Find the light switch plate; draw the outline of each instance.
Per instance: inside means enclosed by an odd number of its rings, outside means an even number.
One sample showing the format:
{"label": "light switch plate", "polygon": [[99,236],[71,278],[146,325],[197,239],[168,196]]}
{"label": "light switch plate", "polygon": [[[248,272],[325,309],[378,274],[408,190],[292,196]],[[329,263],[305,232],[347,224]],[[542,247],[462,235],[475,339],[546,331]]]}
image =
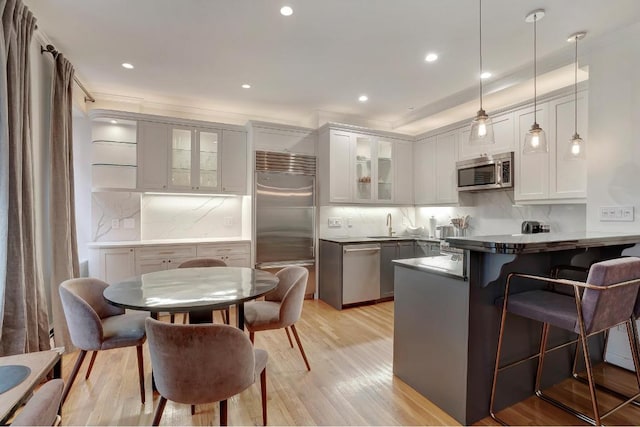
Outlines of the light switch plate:
{"label": "light switch plate", "polygon": [[233,217],[224,217],[224,226],[229,227],[233,225]]}
{"label": "light switch plate", "polygon": [[599,209],[599,217],[600,221],[613,222],[634,222],[634,206],[601,206]]}
{"label": "light switch plate", "polygon": [[120,223],[119,219],[112,219],[111,222],[111,228],[114,229],[119,229],[120,227]]}
{"label": "light switch plate", "polygon": [[126,229],[131,229],[135,228],[135,219],[131,218],[125,218],[123,221],[123,228]]}

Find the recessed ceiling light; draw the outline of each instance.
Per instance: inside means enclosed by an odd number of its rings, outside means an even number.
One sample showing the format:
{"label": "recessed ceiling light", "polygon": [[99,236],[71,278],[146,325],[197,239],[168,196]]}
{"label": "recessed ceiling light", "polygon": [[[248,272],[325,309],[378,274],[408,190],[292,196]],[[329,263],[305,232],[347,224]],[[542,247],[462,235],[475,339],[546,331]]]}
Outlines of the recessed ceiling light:
{"label": "recessed ceiling light", "polygon": [[245,84],[247,83],[241,85],[241,87],[245,89],[247,89],[251,88],[251,85],[249,84]]}
{"label": "recessed ceiling light", "polygon": [[110,120],[110,123],[112,124],[116,124],[119,123],[115,120]]}
{"label": "recessed ceiling light", "polygon": [[362,95],[357,99],[361,102],[365,102],[368,101],[368,96],[366,95]]}
{"label": "recessed ceiling light", "polygon": [[132,69],[135,67],[132,64],[128,63],[122,63],[122,67],[126,68],[127,69]]}
{"label": "recessed ceiling light", "polygon": [[426,55],[425,60],[427,62],[433,62],[437,60],[438,59],[438,55],[435,53],[430,53]]}
{"label": "recessed ceiling light", "polygon": [[480,75],[481,80],[482,79],[487,79],[491,77],[493,73],[486,71],[484,72]]}
{"label": "recessed ceiling light", "polygon": [[291,16],[293,13],[293,9],[289,6],[283,6],[280,10],[281,15],[286,16]]}

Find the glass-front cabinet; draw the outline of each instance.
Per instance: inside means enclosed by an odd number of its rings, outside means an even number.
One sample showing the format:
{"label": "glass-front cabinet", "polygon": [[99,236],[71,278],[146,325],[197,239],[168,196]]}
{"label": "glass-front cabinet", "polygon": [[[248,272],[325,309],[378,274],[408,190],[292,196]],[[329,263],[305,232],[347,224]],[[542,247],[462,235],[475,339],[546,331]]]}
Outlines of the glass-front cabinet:
{"label": "glass-front cabinet", "polygon": [[218,160],[220,132],[216,130],[173,127],[171,133],[169,184],[169,189],[184,190],[215,191],[219,189],[219,171]]}
{"label": "glass-front cabinet", "polygon": [[376,144],[377,152],[377,200],[382,201],[393,201],[393,178],[394,174],[393,167],[393,142],[378,139]]}
{"label": "glass-front cabinet", "polygon": [[198,151],[199,159],[198,168],[196,176],[196,187],[201,190],[208,189],[219,189],[219,174],[218,159],[220,135],[219,131],[200,130],[196,131],[198,143]]}
{"label": "glass-front cabinet", "polygon": [[194,139],[192,130],[187,128],[173,128],[172,133],[170,159],[170,188],[177,189],[192,189],[192,148]]}
{"label": "glass-front cabinet", "polygon": [[372,161],[373,151],[373,141],[370,137],[356,136],[355,139],[355,174],[356,186],[354,195],[355,201],[372,201],[374,196],[372,183],[373,167]]}
{"label": "glass-front cabinet", "polygon": [[354,201],[363,203],[372,202],[393,202],[393,142],[382,139],[378,137],[354,134],[355,144],[355,184]]}

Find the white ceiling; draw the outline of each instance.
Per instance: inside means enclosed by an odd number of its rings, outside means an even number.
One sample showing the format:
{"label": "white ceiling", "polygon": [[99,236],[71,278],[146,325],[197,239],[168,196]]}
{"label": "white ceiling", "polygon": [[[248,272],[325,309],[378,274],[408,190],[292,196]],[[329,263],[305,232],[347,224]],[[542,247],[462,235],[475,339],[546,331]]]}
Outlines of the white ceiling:
{"label": "white ceiling", "polygon": [[[81,0],[24,0],[37,17],[39,28],[75,66],[76,74],[97,98],[106,94],[140,98],[145,101],[200,108],[303,124],[321,112],[367,118],[391,129],[417,132],[428,128],[424,118],[459,103],[477,100],[478,64],[478,0]],[[572,62],[573,46],[565,41],[568,35],[579,30],[589,31],[583,48],[605,34],[640,21],[640,0],[483,0],[483,33],[484,69],[493,72],[487,89],[494,92],[507,81],[522,83],[532,77],[532,26],[523,21],[527,13],[538,8],[546,9],[546,17],[538,23],[538,59],[542,72]],[[295,9],[292,17],[281,17],[279,8],[286,3]],[[427,52],[438,52],[440,59],[431,65],[423,60]],[[124,62],[135,64],[135,70],[126,70],[120,66]],[[370,96],[367,103],[357,102],[361,93]],[[247,91],[239,86],[249,82],[253,87]],[[465,116],[474,116],[476,107]]]}

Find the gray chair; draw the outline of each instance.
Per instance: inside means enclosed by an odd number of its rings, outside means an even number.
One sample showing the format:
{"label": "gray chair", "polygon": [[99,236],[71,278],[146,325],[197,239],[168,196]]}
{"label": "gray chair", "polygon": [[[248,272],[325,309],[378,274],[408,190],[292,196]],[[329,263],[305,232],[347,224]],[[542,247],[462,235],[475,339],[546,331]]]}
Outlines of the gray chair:
{"label": "gray chair", "polygon": [[[500,358],[507,313],[514,314],[543,323],[535,386],[536,395],[548,402],[592,424],[601,424],[601,420],[623,406],[640,397],[640,362],[636,345],[637,340],[632,322],[638,299],[640,283],[640,258],[630,257],[616,259],[595,263],[590,268],[586,283],[567,279],[558,279],[515,273],[510,274],[507,280],[504,297],[496,302],[502,306],[502,312],[490,404],[490,414],[496,421],[505,424],[496,414],[494,407],[498,373],[522,361],[517,361],[500,367]],[[626,325],[632,352],[639,392],[628,400],[601,414],[597,399],[592,365],[587,342],[587,338],[622,323]],[[550,397],[541,390],[541,380],[545,354],[550,351],[566,346],[566,343],[547,350],[547,342],[550,325],[578,334],[578,343],[581,347],[585,363],[593,411],[593,418],[582,413],[564,403]],[[567,286],[573,288],[573,296],[545,289],[537,289],[509,295],[510,283],[516,278]]]}
{"label": "gray chair", "polygon": [[157,389],[161,396],[153,420],[153,425],[159,425],[167,400],[193,405],[205,403],[220,402],[220,425],[227,425],[227,399],[243,391],[255,382],[256,373],[260,373],[263,423],[267,423],[266,369],[268,355],[266,351],[254,348],[249,340],[241,330],[227,325],[211,324],[183,325],[160,322],[150,318],[145,321],[151,358]]}
{"label": "gray chair", "polygon": [[83,362],[88,351],[94,352],[85,378],[89,376],[98,351],[126,347],[135,346],[137,351],[141,403],[145,403],[144,375],[142,345],[145,341],[145,334],[144,321],[149,315],[145,313],[134,313],[126,314],[124,309],[108,304],[102,295],[108,284],[98,279],[92,278],[69,279],[62,283],[59,290],[63,309],[72,342],[80,351],[72,372],[64,390],[62,398],[63,404]]}
{"label": "gray chair", "polygon": [[[190,268],[213,267],[225,267],[228,265],[223,261],[218,259],[208,258],[198,258],[182,262],[177,268]],[[223,320],[225,324],[229,324],[230,320],[230,311],[229,307],[220,310],[222,314]],[[171,323],[174,323],[174,313],[170,313]],[[183,317],[183,324],[186,323],[187,315],[186,312]]]}
{"label": "gray chair", "polygon": [[277,287],[266,295],[264,301],[257,301],[245,303],[245,325],[250,333],[250,340],[254,343],[254,332],[284,328],[292,348],[294,348],[288,328],[292,331],[308,371],[311,369],[295,326],[301,315],[308,278],[308,271],[305,267],[291,266],[283,268],[275,274],[280,279]]}
{"label": "gray chair", "polygon": [[20,413],[14,419],[11,424],[13,426],[49,426],[58,425],[60,420],[59,413],[64,384],[61,379],[54,379],[46,383],[39,388],[28,401]]}

